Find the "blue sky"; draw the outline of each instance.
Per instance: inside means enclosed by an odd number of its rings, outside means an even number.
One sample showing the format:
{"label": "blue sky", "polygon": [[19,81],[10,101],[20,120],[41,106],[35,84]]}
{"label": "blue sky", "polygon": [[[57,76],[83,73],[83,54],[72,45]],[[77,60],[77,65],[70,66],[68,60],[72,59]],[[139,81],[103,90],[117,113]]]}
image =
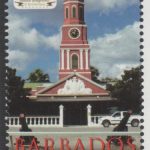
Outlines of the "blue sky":
{"label": "blue sky", "polygon": [[[131,6],[126,9],[122,12],[118,11],[112,11],[112,12],[108,14],[104,14],[100,15],[97,11],[88,13],[86,15],[86,21],[88,25],[89,37],[90,39],[101,36],[104,36],[104,34],[114,33],[119,30],[120,30],[126,26],[130,24],[133,24],[134,22],[139,20],[139,12],[138,5],[134,5],[136,6]],[[96,29],[96,33],[95,31],[93,32],[94,26]],[[96,17],[93,17],[94,16]]]}
{"label": "blue sky", "polygon": [[[129,69],[138,65],[139,63],[139,30],[138,25],[139,27],[139,0],[92,0],[85,0],[86,11],[85,12],[85,20],[88,27],[88,35],[89,41],[91,48],[91,64],[99,69],[102,77],[120,77],[124,69]],[[17,69],[17,74],[22,76],[25,80],[30,72],[37,68],[41,68],[44,72],[49,73],[51,81],[55,81],[58,80],[59,52],[60,40],[61,42],[60,33],[60,28],[63,23],[63,0],[58,0],[58,4],[56,8],[52,10],[17,10],[14,8],[11,0],[9,0],[9,57],[9,66]],[[94,4],[98,1],[98,5]]]}

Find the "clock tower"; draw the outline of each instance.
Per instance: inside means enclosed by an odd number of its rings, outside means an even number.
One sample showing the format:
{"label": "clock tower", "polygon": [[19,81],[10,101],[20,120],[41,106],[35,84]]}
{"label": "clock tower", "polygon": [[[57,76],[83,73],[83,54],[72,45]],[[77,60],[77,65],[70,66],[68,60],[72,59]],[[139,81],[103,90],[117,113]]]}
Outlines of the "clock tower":
{"label": "clock tower", "polygon": [[90,49],[87,38],[87,27],[84,20],[84,0],[64,0],[64,23],[62,27],[62,39],[60,49],[60,61],[59,78],[61,79],[75,72],[80,74],[85,77],[89,79],[91,79],[90,65]]}

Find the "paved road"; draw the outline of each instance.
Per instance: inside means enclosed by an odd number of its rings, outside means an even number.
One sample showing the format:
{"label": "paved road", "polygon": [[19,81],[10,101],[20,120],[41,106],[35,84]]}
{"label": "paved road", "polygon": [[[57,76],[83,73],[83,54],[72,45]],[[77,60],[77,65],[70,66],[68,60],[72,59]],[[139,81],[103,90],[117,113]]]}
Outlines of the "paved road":
{"label": "paved road", "polygon": [[[97,132],[109,132],[113,130],[113,128],[112,127],[108,128],[100,127],[102,128],[95,128],[83,127],[79,127],[75,126],[77,127],[73,127],[55,128],[32,128],[32,131],[35,132],[45,132],[45,133],[49,132],[53,132],[58,133],[59,131],[59,134],[44,135],[44,134],[40,136],[36,136],[40,142],[40,145],[43,146],[44,144],[44,138],[48,138],[52,137],[54,139],[55,143],[55,150],[60,150],[59,147],[60,137],[67,138],[68,138],[70,142],[70,146],[73,148],[70,150],[72,150],[76,143],[77,139],[77,138],[81,138],[85,148],[85,150],[89,150],[89,138],[92,137],[100,137],[105,141],[103,142],[107,143],[106,141],[107,135],[102,133],[101,134],[97,134]],[[134,135],[133,138],[135,139],[134,144],[136,144],[137,148],[137,150],[140,150],[140,135]],[[99,142],[94,142],[94,150],[101,150]],[[129,127],[129,132],[139,132],[140,130],[139,128],[135,128]],[[16,128],[10,128],[9,131],[18,131],[18,129]],[[120,148],[119,147],[113,146],[112,150],[116,150]],[[124,150],[129,150],[132,149],[126,146],[125,146]],[[70,134],[70,132],[78,132],[78,134]],[[88,134],[83,134],[83,132],[91,132]],[[69,134],[63,134],[61,133],[64,132],[68,133],[69,131]],[[13,137],[13,139],[14,141],[16,137]],[[44,150],[44,148],[39,149],[42,150]],[[10,150],[12,150],[11,148]],[[10,147],[10,144],[9,145]]]}

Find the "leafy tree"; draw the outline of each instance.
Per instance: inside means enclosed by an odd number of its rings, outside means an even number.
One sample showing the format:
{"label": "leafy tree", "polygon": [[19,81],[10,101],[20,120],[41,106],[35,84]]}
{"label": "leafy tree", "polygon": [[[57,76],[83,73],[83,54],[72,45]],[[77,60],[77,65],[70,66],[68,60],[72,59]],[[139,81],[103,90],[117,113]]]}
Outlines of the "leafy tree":
{"label": "leafy tree", "polygon": [[106,78],[102,78],[101,80],[108,83],[111,82],[117,82],[119,80],[117,78],[105,77]]}
{"label": "leafy tree", "polygon": [[10,115],[19,115],[21,113],[25,113],[27,108],[27,97],[26,97],[29,91],[26,89],[24,89],[24,80],[23,80],[19,77],[16,75],[16,69],[14,69],[7,67],[7,88],[9,103],[9,107],[8,111]]}
{"label": "leafy tree", "polygon": [[101,83],[101,82],[98,78],[100,74],[98,69],[96,67],[92,66],[90,66],[91,73],[91,77],[94,82]]}
{"label": "leafy tree", "polygon": [[36,69],[36,70],[30,73],[28,79],[26,79],[30,81],[28,82],[50,82],[49,77],[49,75],[44,73],[41,69]]}
{"label": "leafy tree", "polygon": [[122,75],[122,79],[117,81],[118,82],[114,85],[109,85],[107,88],[107,90],[111,91],[112,98],[113,97],[119,98],[117,99],[120,100],[120,108],[123,109],[131,109],[135,112],[139,112],[142,110],[140,109],[141,103],[141,98],[142,94],[141,92],[142,88],[141,83],[141,72],[139,67],[135,67],[137,68],[133,68],[130,70],[126,70],[124,71],[124,75]]}
{"label": "leafy tree", "polygon": [[96,67],[92,66],[90,66],[91,73],[91,77],[93,81],[99,84],[106,84],[113,81],[116,81],[116,79],[108,78],[110,77],[103,78],[100,80],[99,78],[100,74],[98,69]]}

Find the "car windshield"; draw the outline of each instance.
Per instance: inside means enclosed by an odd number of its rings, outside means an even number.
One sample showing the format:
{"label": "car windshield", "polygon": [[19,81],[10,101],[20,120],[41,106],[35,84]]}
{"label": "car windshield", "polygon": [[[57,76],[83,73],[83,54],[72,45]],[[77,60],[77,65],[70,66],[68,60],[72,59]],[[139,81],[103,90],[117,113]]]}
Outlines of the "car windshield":
{"label": "car windshield", "polygon": [[118,112],[114,114],[113,117],[120,117],[120,113]]}

